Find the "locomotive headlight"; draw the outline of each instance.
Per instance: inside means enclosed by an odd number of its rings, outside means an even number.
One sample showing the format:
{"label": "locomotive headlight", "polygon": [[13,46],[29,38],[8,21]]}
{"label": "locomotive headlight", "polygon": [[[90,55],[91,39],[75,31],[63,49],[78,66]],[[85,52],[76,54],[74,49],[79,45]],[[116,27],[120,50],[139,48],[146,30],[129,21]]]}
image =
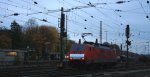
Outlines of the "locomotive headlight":
{"label": "locomotive headlight", "polygon": [[70,57],[66,55],[65,58],[68,59]]}
{"label": "locomotive headlight", "polygon": [[84,60],[86,58],[82,57],[81,60]]}
{"label": "locomotive headlight", "polygon": [[70,57],[70,60],[72,60],[74,59]]}

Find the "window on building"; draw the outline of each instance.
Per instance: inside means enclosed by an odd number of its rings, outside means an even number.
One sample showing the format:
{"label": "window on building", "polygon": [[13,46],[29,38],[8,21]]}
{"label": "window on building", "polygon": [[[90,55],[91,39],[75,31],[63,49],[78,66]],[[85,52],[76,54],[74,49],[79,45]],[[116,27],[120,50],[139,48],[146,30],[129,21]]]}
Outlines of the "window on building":
{"label": "window on building", "polygon": [[6,52],[5,55],[8,56],[17,56],[17,52],[13,51],[9,52]]}

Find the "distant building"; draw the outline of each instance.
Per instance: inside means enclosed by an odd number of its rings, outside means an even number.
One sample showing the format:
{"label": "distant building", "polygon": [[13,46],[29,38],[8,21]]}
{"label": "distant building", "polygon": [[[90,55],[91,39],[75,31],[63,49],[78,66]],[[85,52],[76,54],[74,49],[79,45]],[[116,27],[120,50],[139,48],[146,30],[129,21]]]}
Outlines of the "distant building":
{"label": "distant building", "polygon": [[14,64],[16,62],[23,63],[24,59],[24,53],[28,51],[23,50],[19,50],[7,49],[0,49],[0,65],[2,65],[6,63],[10,65],[10,64]]}

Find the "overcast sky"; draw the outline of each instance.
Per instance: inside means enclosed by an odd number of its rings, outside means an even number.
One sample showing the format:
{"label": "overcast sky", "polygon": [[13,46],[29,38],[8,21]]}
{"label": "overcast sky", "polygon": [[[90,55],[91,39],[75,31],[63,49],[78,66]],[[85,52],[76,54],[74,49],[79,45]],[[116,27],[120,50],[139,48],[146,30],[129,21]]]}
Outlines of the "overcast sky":
{"label": "overcast sky", "polygon": [[[103,42],[105,42],[106,40],[106,31],[107,33],[107,41],[118,44],[118,45],[123,44],[123,49],[127,49],[125,47],[125,40],[126,40],[124,32],[125,32],[126,25],[130,24],[131,32],[130,30],[131,34],[130,40],[132,41],[132,45],[130,46],[130,50],[135,52],[138,53],[145,53],[145,54],[149,53],[148,50],[148,42],[150,42],[150,34],[149,36],[150,30],[150,5],[149,0],[122,0],[124,1],[118,0],[0,0],[0,11],[1,9],[0,16],[0,26],[4,26],[9,28],[10,24],[13,20],[16,20],[20,25],[24,26],[25,23],[28,19],[33,18],[37,21],[39,25],[43,25],[42,24],[54,26],[58,29],[58,18],[60,18],[60,11],[59,11],[62,6],[65,10],[72,9],[69,12],[65,12],[68,18],[67,22],[68,28],[67,27],[69,38],[75,41],[76,41],[81,38],[81,34],[86,32],[91,33],[94,35],[85,37],[86,40],[95,42],[95,39],[98,38],[99,40],[99,34],[100,22],[101,20],[103,24],[102,26],[103,38]],[[14,12],[20,14],[17,16],[13,16]],[[40,21],[44,19],[48,21],[46,22]],[[78,7],[78,9],[73,9],[72,8],[76,8],[74,7]]]}

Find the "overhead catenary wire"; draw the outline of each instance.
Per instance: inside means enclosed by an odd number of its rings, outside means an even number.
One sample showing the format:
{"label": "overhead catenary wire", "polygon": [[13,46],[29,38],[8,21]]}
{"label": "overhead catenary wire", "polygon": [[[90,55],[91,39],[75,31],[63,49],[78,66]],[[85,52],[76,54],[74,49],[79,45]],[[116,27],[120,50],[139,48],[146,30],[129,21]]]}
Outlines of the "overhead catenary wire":
{"label": "overhead catenary wire", "polygon": [[41,13],[43,12],[39,12],[37,13]]}
{"label": "overhead catenary wire", "polygon": [[[35,14],[41,13],[43,12],[39,12],[37,13],[32,13]],[[29,15],[30,15],[30,14],[29,13]]]}
{"label": "overhead catenary wire", "polygon": [[[108,16],[108,15],[103,13],[103,12],[98,9],[97,9],[96,5],[95,7],[93,3],[89,3],[87,4],[80,1],[80,3],[84,4],[89,6],[89,5],[95,8],[96,8],[96,10],[103,14],[103,15],[112,19],[112,18]],[[120,24],[114,23],[115,25],[119,25],[119,26],[123,24]],[[106,5],[108,3],[102,3]],[[116,22],[116,20],[113,21]],[[73,0],[75,1],[77,0]],[[106,24],[105,22],[104,24]],[[116,3],[115,2],[115,4],[116,4]],[[104,20],[104,19],[103,18],[103,20]],[[107,23],[107,25],[108,25],[108,24]],[[109,25],[109,27],[110,27],[110,26]]]}
{"label": "overhead catenary wire", "polygon": [[138,0],[139,3],[145,14],[147,19],[150,21],[150,19],[145,10],[140,0]]}
{"label": "overhead catenary wire", "polygon": [[[32,3],[30,4],[25,2],[22,4],[23,3],[15,2],[12,0],[9,1],[13,1],[11,6],[6,4],[3,7],[4,3],[1,3],[0,9],[4,10],[2,11],[3,15],[0,20],[4,22],[1,24],[9,23],[6,20],[8,19],[10,23],[11,19],[11,18],[16,19],[26,20],[27,18],[28,17],[34,17],[38,18],[42,21],[50,21],[55,24],[57,23],[49,19],[55,19],[59,18],[59,9],[54,10],[48,9],[35,0],[30,0],[26,1]],[[118,29],[116,25],[121,22],[114,22],[114,20],[109,21],[107,20],[105,21],[106,18],[97,18],[99,17],[92,14],[94,13],[89,12],[87,8],[85,9],[80,9],[83,8],[84,7],[79,6],[81,7],[75,7],[79,9],[71,8],[73,9],[77,10],[76,11],[72,10],[72,17],[75,17],[76,15],[76,19],[72,18],[70,18],[69,25],[70,23],[72,27],[69,27],[69,31],[73,31],[72,32],[71,34],[75,33],[79,33],[84,32],[78,29],[72,28],[73,27],[79,26],[80,29],[81,27],[84,31],[84,27],[87,26],[87,30],[90,29],[89,31],[99,34],[98,33],[94,31],[98,29],[94,29],[97,28],[99,27],[96,25],[97,26],[93,29],[94,28],[90,28],[90,25],[94,23],[94,24],[99,24],[99,20],[100,20],[104,21],[104,25],[110,25],[106,27],[108,27],[112,29],[114,31],[110,31],[108,32],[112,34],[117,38],[120,35],[120,37],[124,37],[122,36],[121,36],[123,32],[116,33],[115,35],[113,34],[115,30]],[[111,7],[113,9],[107,8],[104,4],[102,8],[97,7],[95,7],[101,11],[104,10],[110,10],[111,12],[114,11],[120,15],[123,16],[120,12],[123,13],[132,13],[144,15],[149,15],[149,10],[144,13],[144,11],[137,11],[143,7],[138,8],[140,7],[134,8],[130,8],[129,10],[121,9],[115,9]],[[143,40],[148,40],[147,38],[150,36],[144,36],[147,35],[148,31],[144,31],[145,33],[140,32],[140,35],[138,36],[139,31],[142,31],[142,29],[138,30],[138,31],[134,29],[135,30],[131,30],[135,33],[133,37],[136,38]],[[22,10],[26,10],[30,11],[26,13],[27,12],[21,11],[16,11],[17,8],[18,9],[18,8]],[[112,1],[107,0],[103,0],[103,3],[108,3]],[[14,13],[16,13],[21,14],[15,17],[12,15],[13,14],[18,15]],[[13,16],[11,16],[4,18],[2,17],[7,15],[11,15]],[[138,0],[124,0],[127,1],[137,1],[138,3]],[[88,1],[84,1],[84,3],[88,4],[90,2]],[[143,4],[142,4],[144,9],[147,9],[145,5]],[[11,4],[10,2],[6,1],[0,1],[1,2],[5,2]],[[67,6],[67,8],[66,9],[70,7],[74,7],[75,6]],[[63,2],[64,7],[66,4],[66,2]],[[142,2],[140,3],[145,2],[146,5],[146,1],[139,1]],[[111,15],[105,12],[104,13],[108,14],[109,17]],[[15,10],[16,12],[10,11],[11,10]],[[82,2],[84,0],[77,0]],[[91,4],[95,3],[91,1]],[[29,4],[27,6],[25,5],[24,4]],[[16,9],[10,9],[12,8],[16,8]],[[83,21],[86,19],[87,21]],[[123,20],[121,17],[120,19]],[[5,10],[3,8],[4,8],[5,6]],[[78,9],[80,11],[77,11]],[[115,15],[114,12],[113,15]],[[133,23],[132,23],[133,25],[135,24]],[[22,0],[20,1],[23,2]],[[15,7],[18,6],[20,7]],[[85,15],[82,14],[84,13]],[[28,16],[26,16],[27,15],[28,13]],[[91,19],[91,22],[88,21],[90,21]],[[120,30],[123,31],[125,30]],[[114,5],[113,3],[112,5]],[[119,3],[118,5],[120,5]],[[135,12],[134,10],[135,8]],[[119,21],[121,20],[117,20]],[[51,24],[50,22],[49,24]],[[64,0],[65,1],[67,0]],[[20,4],[17,4],[18,3]],[[21,8],[22,7],[24,8]],[[76,14],[73,14],[74,13]],[[117,17],[117,14],[116,15]],[[25,15],[25,18],[24,17]],[[51,18],[52,17],[54,18]],[[86,25],[87,24],[89,25]],[[136,37],[137,36],[139,37]]]}
{"label": "overhead catenary wire", "polygon": [[[90,2],[90,4],[86,4],[93,7],[94,7],[94,4],[93,6]],[[100,13],[102,11],[100,11],[97,9]],[[105,13],[104,15],[106,16]],[[108,24],[107,26],[109,26]],[[110,25],[110,27],[111,27],[111,26]],[[112,33],[112,32],[111,31],[111,33]]]}
{"label": "overhead catenary wire", "polygon": [[[41,21],[44,21],[47,22],[47,20],[43,19],[36,18],[37,19]],[[11,15],[13,15],[12,13]],[[7,17],[6,15],[5,17]],[[17,13],[19,15],[18,13]],[[14,11],[13,11],[14,12]],[[34,17],[35,18],[35,17]]]}
{"label": "overhead catenary wire", "polygon": [[[9,3],[3,2],[0,1],[0,4],[3,4],[11,6],[17,8],[25,9],[28,10],[37,11],[39,11],[34,9],[28,8],[23,5],[20,6]],[[18,3],[17,2],[17,4],[18,4]]]}
{"label": "overhead catenary wire", "polygon": [[[83,24],[83,23],[81,23],[79,21],[75,21],[75,20],[68,20],[74,23],[74,24],[78,24],[82,26],[82,25],[88,25],[88,24]],[[80,18],[85,21],[85,22],[89,20],[86,20],[86,18],[84,19],[84,17],[82,17],[82,16],[80,17],[81,16],[75,13],[72,13]],[[96,30],[94,29],[94,27],[90,27],[90,31],[92,29]],[[72,8],[72,10],[76,9],[78,7]],[[85,26],[83,26],[83,29]],[[82,18],[81,17],[82,17]],[[75,22],[75,23],[74,22]]]}
{"label": "overhead catenary wire", "polygon": [[[15,12],[15,13],[10,14],[6,16],[7,15],[3,15],[0,17],[4,18],[8,18],[6,17],[10,18],[11,15],[11,17],[14,16],[18,16],[22,15],[26,16],[26,14],[24,13],[18,13],[12,10],[7,9],[7,10]],[[37,20],[49,23],[54,24],[54,23],[50,22],[45,19],[41,19],[36,17],[29,16],[29,17],[37,19]],[[13,20],[18,20],[25,23],[27,21],[24,21],[20,19],[15,19]],[[26,19],[28,18],[21,17],[20,18]],[[12,17],[11,19],[13,19]],[[5,8],[5,10],[6,10],[6,9]],[[55,25],[56,25],[57,24],[55,24]]]}
{"label": "overhead catenary wire", "polygon": [[[32,10],[32,11],[37,11],[37,10],[33,10],[30,8],[30,9],[28,9],[27,7],[21,7],[21,6],[18,6],[13,4],[10,4],[5,2],[0,2],[7,5],[14,6],[18,8],[18,7],[23,9]],[[14,11],[11,10],[5,9],[6,10],[14,12]],[[46,14],[46,13],[43,13],[43,12],[38,12],[38,13]],[[23,13],[17,13],[22,15]],[[26,14],[28,17],[30,14]],[[14,13],[16,16],[17,12]],[[6,15],[5,17],[7,17]],[[42,19],[41,21],[43,21]],[[19,4],[17,3],[17,4]],[[47,14],[47,15],[49,15]],[[4,9],[4,8],[3,8]],[[24,13],[25,14],[25,13]],[[12,14],[13,15],[13,14]],[[9,15],[8,15],[9,16]],[[11,16],[11,15],[10,15]],[[52,16],[52,15],[51,15]],[[54,16],[53,16],[54,17]]]}
{"label": "overhead catenary wire", "polygon": [[[97,21],[100,22],[97,20],[100,20],[96,18],[92,15],[89,15],[89,13],[86,12],[81,9],[78,10],[81,11],[87,14],[88,15],[90,16],[89,17],[93,18]],[[64,2],[67,3],[70,5],[74,5],[69,3],[70,2]],[[106,4],[104,3],[98,3],[101,4]],[[107,26],[109,26],[108,23]],[[110,27],[112,28],[111,25]],[[91,7],[90,5],[89,7]]]}

